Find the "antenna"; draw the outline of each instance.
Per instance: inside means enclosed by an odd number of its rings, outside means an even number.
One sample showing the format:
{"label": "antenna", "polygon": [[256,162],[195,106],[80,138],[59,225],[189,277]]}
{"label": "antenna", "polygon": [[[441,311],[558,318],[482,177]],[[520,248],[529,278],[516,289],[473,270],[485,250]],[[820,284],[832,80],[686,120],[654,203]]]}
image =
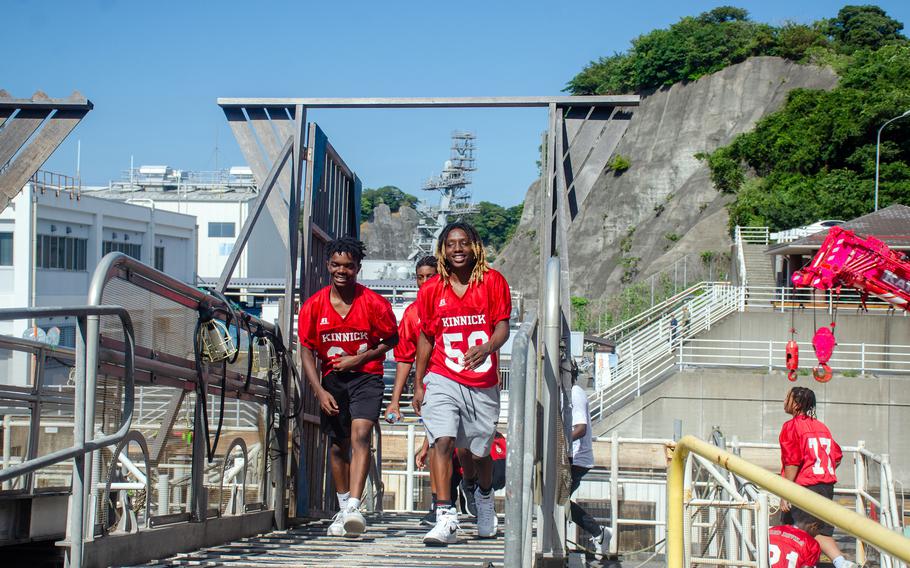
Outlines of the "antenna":
{"label": "antenna", "polygon": [[81,138],[77,142],[77,149],[76,172],[76,178],[81,180],[81,176],[80,172],[81,168]]}
{"label": "antenna", "polygon": [[409,258],[413,259],[419,256],[432,253],[435,242],[447,222],[477,211],[471,200],[471,192],[467,187],[472,183],[471,172],[476,171],[475,158],[475,147],[476,136],[473,132],[456,130],[451,135],[450,157],[445,163],[441,174],[429,177],[420,188],[425,191],[434,191],[440,194],[439,206],[423,206],[418,208],[420,220],[412,241],[412,248]]}

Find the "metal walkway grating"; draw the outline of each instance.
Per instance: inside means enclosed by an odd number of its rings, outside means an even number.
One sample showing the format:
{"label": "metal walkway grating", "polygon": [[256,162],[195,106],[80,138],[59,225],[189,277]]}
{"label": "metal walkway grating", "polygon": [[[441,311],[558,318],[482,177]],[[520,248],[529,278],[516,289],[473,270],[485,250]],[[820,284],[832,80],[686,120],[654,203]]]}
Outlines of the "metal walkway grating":
{"label": "metal walkway grating", "polygon": [[503,566],[504,543],[502,535],[503,522],[500,516],[500,538],[480,540],[475,537],[475,523],[462,519],[458,544],[440,548],[426,547],[421,541],[428,528],[418,525],[420,514],[404,514],[386,513],[380,518],[375,515],[367,515],[367,532],[360,539],[344,539],[325,535],[329,520],[313,521],[286,531],[278,531],[256,537],[242,539],[224,545],[178,555],[144,565],[151,566],[181,567],[186,566],[239,568],[246,567],[282,567],[331,566],[335,568],[372,566],[417,567],[437,566],[454,567],[477,567]]}

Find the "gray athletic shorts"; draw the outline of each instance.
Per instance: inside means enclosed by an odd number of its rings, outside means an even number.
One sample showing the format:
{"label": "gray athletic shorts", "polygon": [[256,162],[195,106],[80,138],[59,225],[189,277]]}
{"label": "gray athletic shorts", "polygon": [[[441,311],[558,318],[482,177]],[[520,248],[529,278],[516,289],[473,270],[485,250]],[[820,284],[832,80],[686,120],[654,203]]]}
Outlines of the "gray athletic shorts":
{"label": "gray athletic shorts", "polygon": [[483,457],[490,455],[491,448],[500,411],[499,385],[483,388],[469,387],[435,373],[428,373],[424,380],[426,392],[421,412],[429,443],[433,445],[438,437],[454,437],[456,447],[468,448],[474,456]]}

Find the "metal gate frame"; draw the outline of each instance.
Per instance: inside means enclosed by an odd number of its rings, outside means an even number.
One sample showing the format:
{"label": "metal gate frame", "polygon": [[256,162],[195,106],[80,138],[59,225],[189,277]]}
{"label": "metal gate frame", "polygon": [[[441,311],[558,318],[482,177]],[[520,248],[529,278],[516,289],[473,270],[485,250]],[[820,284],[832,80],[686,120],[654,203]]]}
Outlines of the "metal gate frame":
{"label": "metal gate frame", "polygon": [[[554,332],[538,334],[538,352],[546,362],[537,369],[544,382],[542,392],[528,393],[553,403],[568,392],[559,373],[559,339],[567,340],[571,314],[569,307],[569,249],[567,239],[568,227],[578,208],[578,193],[585,180],[582,174],[587,166],[598,174],[597,159],[589,163],[596,147],[600,144],[600,154],[609,157],[625,129],[608,133],[607,126],[623,107],[636,107],[640,101],[639,95],[601,96],[422,98],[219,98],[217,102],[223,109],[260,184],[260,200],[271,190],[284,166],[292,139],[288,137],[283,150],[271,152],[269,174],[251,135],[258,125],[258,134],[267,136],[263,121],[273,114],[282,119],[273,131],[282,135],[280,127],[288,117],[295,120],[291,171],[292,185],[287,226],[289,235],[295,235],[293,220],[299,209],[294,186],[300,187],[300,168],[305,157],[299,143],[307,109],[397,108],[548,108],[549,115],[541,195],[541,238],[539,286],[541,299],[545,296],[549,258],[558,258],[559,283],[552,292],[559,296],[556,309],[541,312],[540,329],[556,328]],[[313,192],[313,167],[307,169],[307,183],[303,195],[303,223],[305,228],[302,248],[304,255],[302,286],[294,279],[298,257],[294,238],[285,241],[290,263],[281,327],[288,347],[293,349],[294,292],[309,293],[326,278],[324,265],[314,259],[318,241],[341,234],[358,235],[357,214],[343,232],[321,234],[319,221],[314,222],[314,209],[321,196]],[[557,503],[557,450],[548,446],[543,452],[543,493],[548,504],[553,504],[552,515],[541,520],[537,554],[549,558],[565,558],[565,511]],[[556,434],[559,410],[557,404],[546,404],[542,427],[545,433]],[[315,154],[316,126],[311,124],[306,156],[311,165],[319,164],[322,157]],[[220,288],[225,289],[232,267],[221,276]],[[238,241],[242,249],[249,232],[245,226]],[[270,209],[280,227],[286,218]],[[315,463],[300,463],[312,475]],[[241,127],[247,116],[252,125],[247,131]],[[309,416],[297,416],[298,424],[306,423]],[[589,124],[601,126],[592,133]],[[325,445],[320,435],[315,444]],[[573,156],[581,162],[573,167]],[[247,224],[256,222],[252,215]],[[279,146],[272,139],[271,148]],[[257,200],[257,215],[261,207]]]}

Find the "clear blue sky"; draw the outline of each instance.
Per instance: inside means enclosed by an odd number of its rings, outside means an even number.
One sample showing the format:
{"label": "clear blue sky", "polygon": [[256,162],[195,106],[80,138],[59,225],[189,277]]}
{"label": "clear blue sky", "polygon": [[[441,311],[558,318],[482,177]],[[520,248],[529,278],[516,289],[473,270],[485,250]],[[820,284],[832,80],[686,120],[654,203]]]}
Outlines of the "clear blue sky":
{"label": "clear blue sky", "polygon": [[[122,1],[107,0],[55,1],[5,0],[5,28],[0,40],[0,86],[16,97],[28,97],[39,88],[52,97],[64,97],[76,88],[95,103],[95,108],[44,167],[71,175],[76,169],[76,139],[82,140],[82,177],[86,184],[105,184],[129,167],[131,154],[139,164],[166,164],[180,169],[214,170],[216,137],[219,168],[244,163],[215,98],[220,97],[352,97],[557,95],[574,74],[592,59],[627,49],[631,38],[725,3],[747,8],[755,20],[778,24],[788,20],[803,22],[833,16],[846,3],[823,0],[726,2],[646,0],[636,2],[600,1],[497,2],[353,1],[344,2]],[[391,184],[416,194],[422,180],[438,171],[448,155],[449,133],[456,128],[476,131],[478,142],[474,198],[510,205],[520,202],[529,183],[536,177],[537,146],[546,123],[544,110],[323,110],[310,112],[367,187]],[[910,23],[910,1],[892,0],[878,3],[895,19]]]}

